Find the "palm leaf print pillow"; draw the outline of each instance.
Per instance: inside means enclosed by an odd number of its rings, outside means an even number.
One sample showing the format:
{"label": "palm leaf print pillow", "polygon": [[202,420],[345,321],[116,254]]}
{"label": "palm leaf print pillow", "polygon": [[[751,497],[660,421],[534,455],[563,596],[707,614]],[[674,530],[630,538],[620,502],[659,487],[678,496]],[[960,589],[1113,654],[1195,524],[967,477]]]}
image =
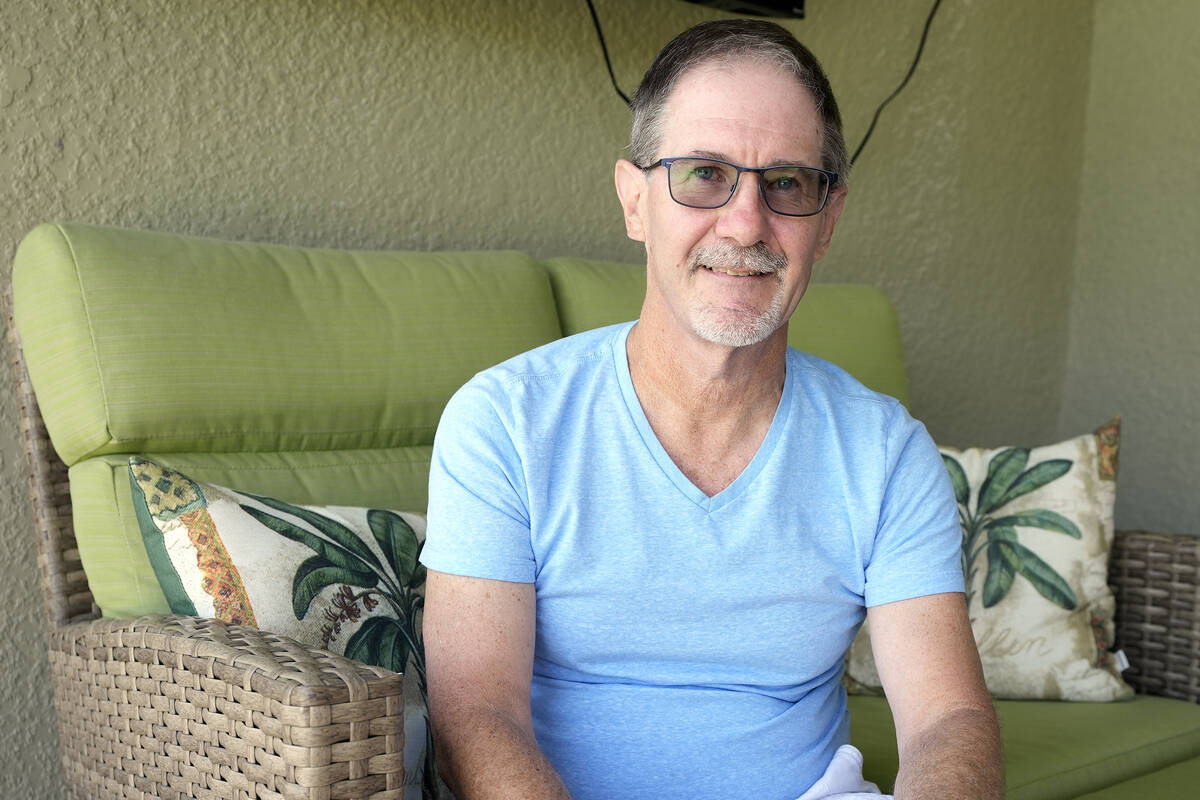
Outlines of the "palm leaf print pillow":
{"label": "palm leaf print pillow", "polygon": [[[997,698],[1105,701],[1128,697],[1133,692],[1121,678],[1116,655],[1112,652],[1114,599],[1107,583],[1108,560],[1113,538],[1113,511],[1119,442],[1119,419],[1114,419],[1093,433],[1041,448],[958,449],[940,448],[956,496],[963,533],[961,559],[966,584],[968,612],[990,692]],[[847,664],[848,687],[855,693],[877,693],[880,683],[872,658],[866,624],[852,645]]]}

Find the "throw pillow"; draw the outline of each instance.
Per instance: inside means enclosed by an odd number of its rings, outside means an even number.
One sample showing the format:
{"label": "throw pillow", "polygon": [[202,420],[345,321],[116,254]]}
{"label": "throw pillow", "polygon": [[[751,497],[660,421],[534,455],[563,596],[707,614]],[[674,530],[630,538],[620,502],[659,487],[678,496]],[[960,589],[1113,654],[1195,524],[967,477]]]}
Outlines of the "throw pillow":
{"label": "throw pillow", "polygon": [[415,675],[420,701],[406,712],[406,753],[406,796],[420,797],[421,774],[434,775],[425,711],[426,687],[420,625],[425,569],[418,561],[425,529],[424,515],[387,510],[331,506],[301,506],[197,481],[153,461],[137,456],[129,458],[130,480],[136,514],[149,558],[173,612],[257,627],[370,664]]}
{"label": "throw pillow", "polygon": [[[956,495],[963,532],[962,555],[969,615],[990,692],[997,698],[1108,701],[1132,695],[1132,690],[1121,678],[1112,650],[1115,601],[1107,583],[1108,559],[1113,537],[1113,513],[1119,442],[1119,417],[1093,433],[1041,448],[962,449],[940,448]],[[864,625],[851,648],[847,662],[847,685],[852,693],[878,693],[882,689],[871,655],[868,626]]]}

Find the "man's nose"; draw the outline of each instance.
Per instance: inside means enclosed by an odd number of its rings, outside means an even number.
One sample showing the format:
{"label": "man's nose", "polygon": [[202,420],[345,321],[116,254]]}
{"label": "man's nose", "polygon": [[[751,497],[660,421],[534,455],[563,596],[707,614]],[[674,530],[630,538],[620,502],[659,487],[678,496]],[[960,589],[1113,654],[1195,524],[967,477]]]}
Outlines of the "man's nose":
{"label": "man's nose", "polygon": [[772,214],[761,194],[759,181],[762,177],[755,173],[743,173],[739,179],[733,195],[727,203],[719,209],[720,216],[718,220],[716,233],[723,238],[729,238],[746,247],[751,246],[765,239],[768,217]]}

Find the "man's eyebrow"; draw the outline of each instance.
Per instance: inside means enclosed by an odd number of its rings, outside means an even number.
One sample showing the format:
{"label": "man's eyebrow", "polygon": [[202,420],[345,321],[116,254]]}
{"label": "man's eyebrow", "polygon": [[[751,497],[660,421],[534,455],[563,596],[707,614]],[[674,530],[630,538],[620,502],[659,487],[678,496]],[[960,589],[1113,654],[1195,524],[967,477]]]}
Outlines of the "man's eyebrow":
{"label": "man's eyebrow", "polygon": [[[731,163],[736,163],[725,154],[716,151],[698,150],[693,150],[688,153],[688,156],[693,157],[706,158],[719,160]],[[760,167],[791,166],[804,166],[804,159],[775,159],[765,164]]]}
{"label": "man's eyebrow", "polygon": [[715,159],[725,161],[731,161],[725,154],[716,151],[698,150],[693,150],[688,153],[689,156]]}

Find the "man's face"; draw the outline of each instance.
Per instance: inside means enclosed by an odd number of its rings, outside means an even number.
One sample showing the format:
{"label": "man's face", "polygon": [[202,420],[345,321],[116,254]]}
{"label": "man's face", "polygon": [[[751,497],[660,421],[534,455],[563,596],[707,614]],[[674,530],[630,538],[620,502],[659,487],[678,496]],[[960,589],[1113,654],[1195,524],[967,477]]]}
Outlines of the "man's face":
{"label": "man's face", "polygon": [[[642,319],[674,333],[732,347],[754,344],[786,330],[786,323],[807,288],[813,263],[825,254],[844,199],[844,190],[834,190],[820,215],[790,218],[767,209],[759,190],[760,175],[743,172],[730,202],[718,209],[695,209],[672,201],[665,167],[643,172],[625,160],[617,165],[617,184],[630,237],[646,244],[648,272],[647,296]],[[821,120],[810,94],[793,76],[770,64],[746,61],[698,66],[682,76],[664,108],[662,138],[656,158],[697,156],[714,158],[749,167],[789,164],[821,166]]]}

